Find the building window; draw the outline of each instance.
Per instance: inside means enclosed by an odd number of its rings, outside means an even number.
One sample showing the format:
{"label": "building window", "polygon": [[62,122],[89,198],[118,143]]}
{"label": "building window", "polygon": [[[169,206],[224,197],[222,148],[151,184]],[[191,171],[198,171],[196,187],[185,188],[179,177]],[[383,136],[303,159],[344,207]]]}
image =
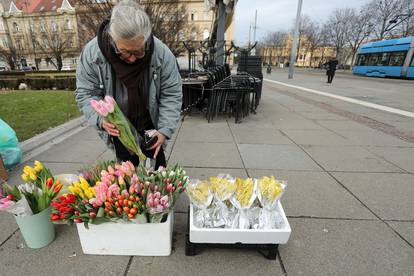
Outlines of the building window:
{"label": "building window", "polygon": [[191,39],[194,41],[197,40],[197,32],[196,31],[192,31],[191,35]]}
{"label": "building window", "polygon": [[56,22],[54,21],[52,21],[51,24],[52,30],[53,32],[57,32],[58,30],[58,26]]}
{"label": "building window", "polygon": [[2,41],[2,45],[6,48],[8,48],[8,43],[7,39],[3,38]]}
{"label": "building window", "polygon": [[206,28],[203,32],[203,39],[206,40],[209,38],[209,32]]}
{"label": "building window", "polygon": [[34,33],[35,29],[34,24],[35,23],[31,22],[29,24],[29,29],[30,33]]}
{"label": "building window", "polygon": [[178,35],[178,39],[181,41],[185,39],[184,31],[183,30],[179,30]]}
{"label": "building window", "polygon": [[67,19],[66,18],[65,25],[65,29],[68,30],[72,30],[72,24],[71,20]]}
{"label": "building window", "polygon": [[72,65],[77,65],[77,58],[73,58],[72,61]]}
{"label": "building window", "polygon": [[41,22],[40,25],[40,31],[42,32],[46,32],[45,22]]}
{"label": "building window", "polygon": [[197,19],[197,15],[195,11],[192,11],[190,17],[191,15],[191,21],[196,21]]}
{"label": "building window", "polygon": [[21,40],[16,40],[16,44],[18,49],[21,50],[23,50],[23,46],[21,42]]}
{"label": "building window", "polygon": [[13,28],[15,32],[20,32],[20,28],[18,24],[15,22],[13,22]]}

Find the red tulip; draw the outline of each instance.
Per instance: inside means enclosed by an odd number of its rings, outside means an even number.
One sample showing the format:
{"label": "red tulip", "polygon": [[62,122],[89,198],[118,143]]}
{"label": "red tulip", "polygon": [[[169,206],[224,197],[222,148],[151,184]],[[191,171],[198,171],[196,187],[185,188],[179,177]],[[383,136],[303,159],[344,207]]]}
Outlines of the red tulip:
{"label": "red tulip", "polygon": [[60,219],[60,216],[56,214],[52,214],[51,219],[51,221],[56,221]]}
{"label": "red tulip", "polygon": [[49,189],[53,186],[53,179],[52,178],[48,178],[46,181],[46,188]]}

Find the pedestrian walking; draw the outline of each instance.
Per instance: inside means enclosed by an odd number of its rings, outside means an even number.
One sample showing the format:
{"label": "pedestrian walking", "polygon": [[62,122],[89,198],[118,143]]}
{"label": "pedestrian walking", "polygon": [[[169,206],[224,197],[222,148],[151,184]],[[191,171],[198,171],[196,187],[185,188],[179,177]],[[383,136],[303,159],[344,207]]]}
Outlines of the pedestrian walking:
{"label": "pedestrian walking", "polygon": [[328,77],[327,83],[332,83],[338,63],[338,60],[335,58],[331,58],[328,62],[323,65],[327,66],[327,70],[326,74]]}

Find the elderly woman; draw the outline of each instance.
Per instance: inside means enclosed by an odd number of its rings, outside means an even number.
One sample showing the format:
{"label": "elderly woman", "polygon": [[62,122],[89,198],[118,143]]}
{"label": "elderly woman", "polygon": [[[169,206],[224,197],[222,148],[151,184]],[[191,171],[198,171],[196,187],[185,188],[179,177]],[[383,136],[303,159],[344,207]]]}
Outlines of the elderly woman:
{"label": "elderly woman", "polygon": [[155,167],[166,166],[166,162],[162,146],[173,134],[179,120],[182,101],[182,85],[175,58],[167,46],[152,35],[150,20],[148,16],[135,1],[123,0],[114,7],[110,19],[103,22],[99,28],[97,36],[86,45],[81,54],[77,70],[77,76],[76,100],[80,108],[87,118],[90,124],[94,126],[109,147],[115,150],[116,155],[119,160],[130,160],[137,166],[139,162],[138,157],[130,154],[118,139],[119,133],[115,126],[106,121],[99,118],[90,105],[90,99],[101,99],[107,95],[113,96],[121,109],[139,133],[143,135],[145,130],[156,129],[156,143],[148,150],[142,150],[149,157],[156,159]]}

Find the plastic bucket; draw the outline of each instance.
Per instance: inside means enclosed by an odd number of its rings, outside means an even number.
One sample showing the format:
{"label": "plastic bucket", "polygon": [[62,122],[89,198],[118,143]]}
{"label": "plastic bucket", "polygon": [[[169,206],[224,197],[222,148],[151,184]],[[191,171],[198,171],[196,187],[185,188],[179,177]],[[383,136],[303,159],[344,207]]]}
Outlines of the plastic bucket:
{"label": "plastic bucket", "polygon": [[51,211],[51,207],[50,207],[37,214],[29,216],[18,217],[16,216],[15,218],[24,239],[28,247],[35,249],[44,247],[51,243],[55,238],[55,231],[54,224],[50,221]]}

